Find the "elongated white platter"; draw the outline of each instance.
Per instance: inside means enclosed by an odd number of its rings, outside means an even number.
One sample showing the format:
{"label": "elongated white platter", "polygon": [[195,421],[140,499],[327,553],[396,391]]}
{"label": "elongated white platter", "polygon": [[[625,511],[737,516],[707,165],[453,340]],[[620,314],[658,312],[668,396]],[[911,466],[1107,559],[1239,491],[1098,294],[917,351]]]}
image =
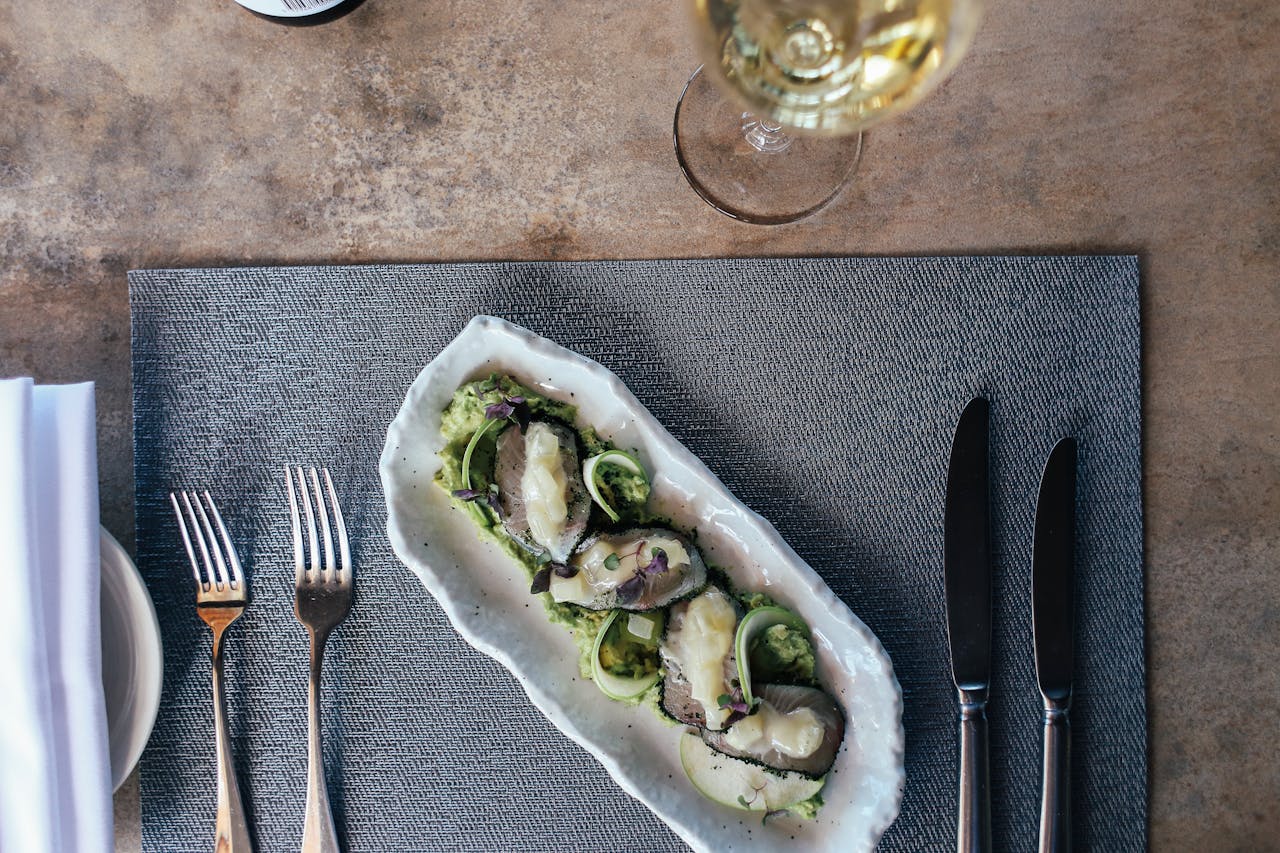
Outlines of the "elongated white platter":
{"label": "elongated white platter", "polygon": [[[556,727],[596,756],[621,787],[652,810],[696,850],[870,851],[899,812],[904,780],[900,690],[891,663],[879,641],[764,519],[739,502],[701,461],[674,439],[609,370],[501,318],[478,316],[418,375],[389,431],[379,466],[388,509],[389,538],[396,555],[418,575],[468,643],[502,663],[520,680],[530,698]],[[579,425],[591,425],[622,448],[635,448],[653,478],[652,506],[682,530],[697,530],[699,545],[711,563],[727,568],[740,589],[763,591],[800,614],[811,627],[822,682],[843,706],[848,724],[845,740],[823,794],[825,805],[814,822],[786,818],[761,825],[760,816],[707,801],[691,787],[681,768],[676,744],[682,728],[665,723],[649,710],[611,702],[578,672],[578,650],[565,628],[549,622],[539,600],[530,595],[527,572],[493,545],[481,540],[468,514],[453,508],[448,495],[432,481],[440,465],[440,415],[461,383],[497,372],[511,374],[542,393],[577,405]]]}

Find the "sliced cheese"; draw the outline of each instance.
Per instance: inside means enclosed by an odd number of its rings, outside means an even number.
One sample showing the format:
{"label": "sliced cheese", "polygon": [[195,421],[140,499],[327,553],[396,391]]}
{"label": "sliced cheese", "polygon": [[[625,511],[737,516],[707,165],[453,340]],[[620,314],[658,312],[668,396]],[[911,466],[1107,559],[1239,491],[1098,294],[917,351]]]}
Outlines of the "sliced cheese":
{"label": "sliced cheese", "polygon": [[680,665],[681,674],[689,682],[692,698],[702,706],[708,729],[720,730],[731,711],[719,706],[719,697],[731,692],[725,678],[725,662],[733,643],[737,619],[736,612],[725,594],[720,589],[710,588],[689,602],[679,631],[672,643],[672,650]]}
{"label": "sliced cheese", "polygon": [[525,435],[525,465],[520,484],[531,538],[538,544],[554,552],[560,542],[569,514],[567,499],[568,483],[564,470],[558,437],[549,426],[541,422],[530,423]]}
{"label": "sliced cheese", "polygon": [[824,740],[824,728],[816,715],[810,708],[798,708],[786,713],[780,713],[771,703],[763,702],[755,713],[734,724],[725,734],[725,742],[737,750],[754,754],[762,754],[772,749],[794,758],[804,758],[814,753]]}

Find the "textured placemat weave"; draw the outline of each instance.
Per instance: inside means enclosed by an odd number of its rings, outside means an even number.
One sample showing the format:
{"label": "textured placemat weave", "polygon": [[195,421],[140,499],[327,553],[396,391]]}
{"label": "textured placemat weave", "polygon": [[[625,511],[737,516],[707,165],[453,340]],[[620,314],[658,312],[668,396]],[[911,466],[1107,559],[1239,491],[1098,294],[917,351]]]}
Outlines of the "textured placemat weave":
{"label": "textured placemat weave", "polygon": [[305,773],[305,642],[292,614],[291,549],[280,472],[286,462],[323,462],[333,470],[348,517],[359,575],[357,604],[330,643],[326,666],[328,768],[338,827],[352,851],[654,851],[682,849],[680,841],[536,712],[507,671],[460,641],[433,600],[388,549],[377,462],[387,428],[415,374],[477,313],[495,313],[604,363],[745,502],[766,516],[884,642],[904,690],[908,782],[901,814],[881,846],[894,852],[953,849],[956,739],[944,626],[941,558],[944,479],[952,428],[965,401],[979,391],[992,399],[996,588],[991,760],[994,828],[998,850],[1033,850],[1038,818],[1040,714],[1034,679],[1029,612],[1032,517],[1038,474],[1054,439],[1069,432],[1081,438],[1077,664],[1073,778],[1077,848],[1113,851],[1145,849],[1146,806],[1138,267],[1133,257],[1016,257],[493,264],[155,271],[131,272],[138,560],[159,612],[166,654],[162,710],[142,764],[143,840],[148,852],[207,851],[212,831],[214,784],[207,631],[194,614],[192,585],[165,495],[173,487],[207,487],[219,499],[250,576],[254,603],[228,636],[227,669],[232,737],[260,851],[296,850],[300,841]]}

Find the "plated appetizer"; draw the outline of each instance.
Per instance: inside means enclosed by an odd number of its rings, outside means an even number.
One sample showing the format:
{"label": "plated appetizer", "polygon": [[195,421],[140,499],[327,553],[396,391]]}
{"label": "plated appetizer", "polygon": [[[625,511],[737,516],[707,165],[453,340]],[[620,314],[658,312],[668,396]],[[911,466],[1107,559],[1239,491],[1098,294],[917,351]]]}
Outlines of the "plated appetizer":
{"label": "plated appetizer", "polygon": [[[604,367],[517,326],[493,317],[477,317],[419,373],[389,429],[380,464],[392,549],[421,580],[464,640],[507,667],[548,720],[592,755],[624,791],[644,804],[695,850],[872,850],[898,812],[904,779],[901,693],[885,650],[874,636],[764,519],[744,506]],[[459,388],[497,378],[485,399],[454,407]],[[530,759],[554,744],[531,744]],[[462,475],[469,447],[471,480]]]}
{"label": "plated appetizer", "polygon": [[820,683],[806,623],[759,592],[735,589],[731,566],[708,568],[691,531],[680,531],[649,507],[650,480],[638,457],[603,440],[591,426],[577,427],[576,407],[537,392],[509,375],[493,375],[458,387],[441,417],[441,466],[435,479],[484,534],[527,569],[530,594],[539,596],[551,619],[570,628],[581,649],[580,669],[612,701],[649,704],[667,719],[691,727],[680,740],[681,766],[697,791],[731,808],[813,818],[822,804],[820,790],[841,746],[846,728],[843,711]]}

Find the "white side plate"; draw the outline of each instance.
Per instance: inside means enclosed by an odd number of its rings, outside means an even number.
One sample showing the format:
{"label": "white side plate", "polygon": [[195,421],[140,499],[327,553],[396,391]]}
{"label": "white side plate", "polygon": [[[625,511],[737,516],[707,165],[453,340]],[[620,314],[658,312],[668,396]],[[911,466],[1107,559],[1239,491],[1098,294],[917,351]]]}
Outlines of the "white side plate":
{"label": "white side plate", "polygon": [[105,698],[111,770],[113,789],[117,789],[126,780],[139,759],[154,725],[160,702],[163,657],[157,616],[143,580],[129,556],[104,527],[100,533],[101,566],[100,605],[102,660],[102,676]]}
{"label": "white side plate", "polygon": [[[698,850],[871,850],[898,813],[904,781],[901,693],[890,662],[879,641],[764,519],[741,504],[698,459],[674,439],[609,370],[522,328],[493,317],[477,317],[418,375],[389,431],[379,467],[388,508],[390,542],[397,556],[418,575],[468,643],[504,664],[523,685],[531,700],[560,730],[594,754],[622,788],[648,807]],[[532,607],[526,570],[491,544],[481,540],[468,515],[452,508],[449,496],[432,481],[440,465],[440,415],[461,383],[496,372],[511,374],[539,392],[577,404],[579,425],[591,425],[622,448],[635,448],[653,477],[652,506],[684,530],[696,529],[709,562],[728,568],[741,589],[763,591],[800,614],[812,628],[821,680],[842,705],[850,726],[823,796],[826,804],[815,821],[772,820],[762,829],[759,817],[720,806],[696,794],[681,770],[677,748],[680,729],[664,723],[648,710],[611,702],[578,673],[576,646],[565,629],[549,622],[540,603]]]}

